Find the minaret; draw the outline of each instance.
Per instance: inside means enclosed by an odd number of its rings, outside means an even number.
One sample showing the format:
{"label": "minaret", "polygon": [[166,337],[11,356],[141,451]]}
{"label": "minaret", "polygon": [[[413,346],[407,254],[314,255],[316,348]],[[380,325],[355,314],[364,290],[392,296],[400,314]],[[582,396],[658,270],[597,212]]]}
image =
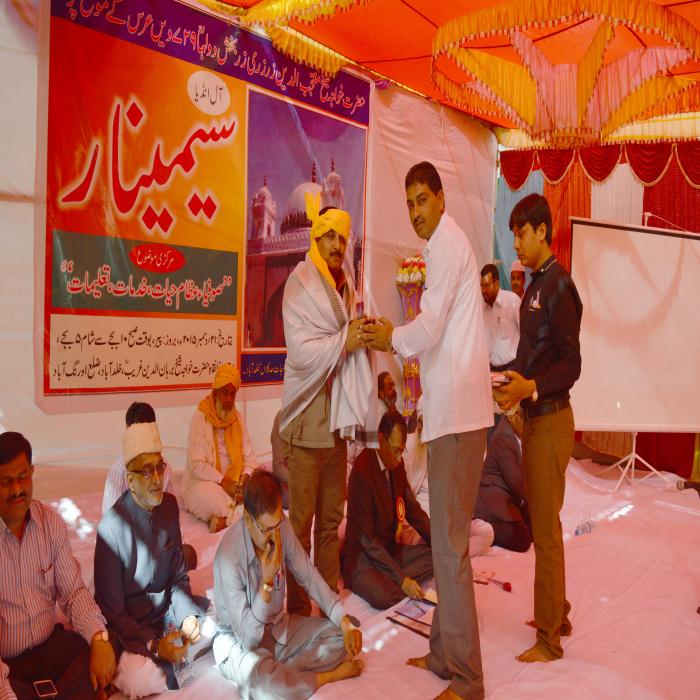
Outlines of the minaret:
{"label": "minaret", "polygon": [[277,235],[276,226],[276,204],[267,186],[267,176],[264,176],[263,185],[252,197],[251,215],[251,240],[255,240],[266,239]]}
{"label": "minaret", "polygon": [[331,159],[331,171],[324,180],[322,198],[323,206],[331,206],[345,210],[345,203],[344,190],[342,184],[342,178],[336,171],[334,158]]}

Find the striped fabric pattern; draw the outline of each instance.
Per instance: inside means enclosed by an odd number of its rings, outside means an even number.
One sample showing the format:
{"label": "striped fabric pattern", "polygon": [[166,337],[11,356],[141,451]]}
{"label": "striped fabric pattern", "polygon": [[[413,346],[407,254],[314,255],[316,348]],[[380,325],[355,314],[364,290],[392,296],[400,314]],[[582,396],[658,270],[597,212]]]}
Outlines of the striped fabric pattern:
{"label": "striped fabric pattern", "polygon": [[82,579],[80,567],[71,550],[67,527],[59,515],[45,504],[35,500],[30,504],[29,517],[22,540],[18,539],[0,518],[0,644],[0,700],[15,697],[7,680],[8,670],[1,658],[13,658],[26,650],[44,642],[50,635],[56,623],[56,603],[58,603],[73,627],[89,644],[96,633],[106,629],[104,618]]}

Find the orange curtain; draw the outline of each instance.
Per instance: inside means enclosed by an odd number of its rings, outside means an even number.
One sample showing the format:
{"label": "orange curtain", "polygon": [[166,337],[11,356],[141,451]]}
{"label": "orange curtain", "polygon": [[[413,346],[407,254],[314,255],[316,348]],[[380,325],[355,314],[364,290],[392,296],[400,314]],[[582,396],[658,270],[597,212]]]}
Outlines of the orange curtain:
{"label": "orange curtain", "polygon": [[577,158],[563,179],[557,185],[551,185],[545,179],[544,188],[544,195],[549,202],[553,218],[553,240],[552,249],[558,260],[570,272],[571,252],[571,233],[570,216],[590,217],[591,211],[591,183]]}

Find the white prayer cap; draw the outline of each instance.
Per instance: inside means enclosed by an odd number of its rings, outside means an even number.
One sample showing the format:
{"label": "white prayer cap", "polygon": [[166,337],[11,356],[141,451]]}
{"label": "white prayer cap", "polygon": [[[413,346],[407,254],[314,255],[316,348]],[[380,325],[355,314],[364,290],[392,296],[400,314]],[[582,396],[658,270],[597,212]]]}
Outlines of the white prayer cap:
{"label": "white prayer cap", "polygon": [[512,264],[510,270],[511,273],[516,272],[520,272],[525,273],[525,269],[518,259],[516,259]]}
{"label": "white prayer cap", "polygon": [[153,423],[136,423],[126,428],[123,439],[123,456],[124,464],[128,465],[130,461],[141,454],[150,453],[160,453],[162,450],[162,445],[157,424]]}

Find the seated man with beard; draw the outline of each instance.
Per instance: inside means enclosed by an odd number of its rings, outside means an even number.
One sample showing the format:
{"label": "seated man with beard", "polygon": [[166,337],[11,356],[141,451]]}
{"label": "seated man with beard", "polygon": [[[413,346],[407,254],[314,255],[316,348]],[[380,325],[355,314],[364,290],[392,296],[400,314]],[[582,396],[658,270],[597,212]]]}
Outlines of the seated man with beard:
{"label": "seated man with beard", "polygon": [[118,667],[112,683],[130,699],[179,688],[174,666],[187,657],[189,645],[200,641],[200,622],[204,620],[209,603],[208,599],[193,596],[183,554],[178,505],[174,496],[163,491],[165,468],[159,434],[155,423],[134,423],[126,429],[123,441],[123,453],[128,489],[102,518],[97,531],[94,564],[95,598],[107,622],[110,638],[118,653]]}
{"label": "seated man with beard", "polygon": [[212,386],[212,391],[200,402],[191,422],[188,439],[187,462],[183,476],[182,495],[186,509],[196,517],[208,524],[211,532],[216,532],[236,521],[236,506],[242,501],[242,488],[250,473],[258,466],[254,449],[241,415],[235,408],[235,397],[241,383],[240,370],[231,364],[223,364],[218,368]]}

